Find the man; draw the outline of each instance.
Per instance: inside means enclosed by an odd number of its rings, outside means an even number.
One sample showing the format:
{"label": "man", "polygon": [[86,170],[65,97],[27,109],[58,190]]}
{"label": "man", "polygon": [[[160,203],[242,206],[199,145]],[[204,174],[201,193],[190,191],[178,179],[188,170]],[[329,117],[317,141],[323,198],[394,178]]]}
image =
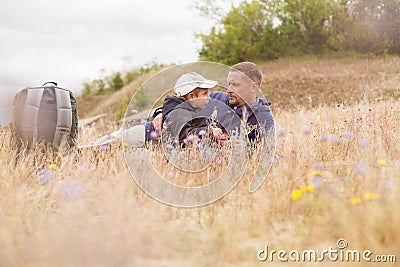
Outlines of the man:
{"label": "man", "polygon": [[[231,136],[239,133],[241,129],[240,125],[242,120],[246,120],[246,133],[250,142],[254,142],[259,138],[266,135],[271,136],[274,134],[274,120],[269,107],[270,103],[267,99],[257,97],[257,93],[262,83],[262,75],[261,71],[257,65],[251,62],[241,62],[231,67],[229,71],[227,80],[228,84],[228,88],[226,93],[222,92],[212,92],[210,95],[211,99],[205,108],[201,111],[201,115],[211,118],[221,125],[227,133]],[[162,115],[157,115],[153,121],[153,125],[157,132],[161,133]]]}

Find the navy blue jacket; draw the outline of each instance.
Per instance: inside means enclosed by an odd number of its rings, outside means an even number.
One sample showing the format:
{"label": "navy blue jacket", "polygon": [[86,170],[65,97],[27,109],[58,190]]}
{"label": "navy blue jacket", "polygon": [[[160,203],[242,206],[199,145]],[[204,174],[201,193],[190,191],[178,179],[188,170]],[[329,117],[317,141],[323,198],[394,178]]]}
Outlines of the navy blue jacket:
{"label": "navy blue jacket", "polygon": [[270,108],[271,103],[267,100],[263,98],[257,98],[256,102],[237,108],[233,108],[229,107],[229,94],[222,92],[212,92],[210,95],[211,99],[205,108],[199,112],[202,115],[211,118],[215,110],[217,111],[215,120],[220,124],[229,135],[232,135],[234,132],[239,133],[241,120],[243,119],[244,107],[247,111],[247,129],[246,129],[249,141],[254,141],[258,137],[266,134],[273,135],[274,133],[274,120]]}

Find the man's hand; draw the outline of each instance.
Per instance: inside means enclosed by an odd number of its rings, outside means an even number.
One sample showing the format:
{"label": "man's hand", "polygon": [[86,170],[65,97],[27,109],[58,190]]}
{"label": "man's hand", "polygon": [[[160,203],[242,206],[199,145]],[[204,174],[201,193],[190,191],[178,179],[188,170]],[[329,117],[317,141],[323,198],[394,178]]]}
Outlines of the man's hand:
{"label": "man's hand", "polygon": [[162,131],[162,124],[163,118],[162,114],[160,114],[156,116],[152,121],[152,123],[153,127],[158,134],[161,135]]}
{"label": "man's hand", "polygon": [[226,134],[223,133],[222,129],[221,129],[217,127],[216,127],[212,129],[212,133],[214,138],[221,142],[223,142],[227,141],[228,138]]}
{"label": "man's hand", "polygon": [[223,133],[221,129],[216,127],[217,128],[213,128],[212,130],[214,138],[218,139]]}

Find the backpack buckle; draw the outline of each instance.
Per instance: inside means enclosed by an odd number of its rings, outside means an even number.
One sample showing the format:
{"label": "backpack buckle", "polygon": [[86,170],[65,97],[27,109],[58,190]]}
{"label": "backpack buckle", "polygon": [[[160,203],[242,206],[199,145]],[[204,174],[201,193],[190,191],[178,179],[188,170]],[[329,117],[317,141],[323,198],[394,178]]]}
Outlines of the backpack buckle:
{"label": "backpack buckle", "polygon": [[70,128],[68,127],[62,127],[58,126],[56,130],[58,132],[63,135],[68,134],[70,134]]}

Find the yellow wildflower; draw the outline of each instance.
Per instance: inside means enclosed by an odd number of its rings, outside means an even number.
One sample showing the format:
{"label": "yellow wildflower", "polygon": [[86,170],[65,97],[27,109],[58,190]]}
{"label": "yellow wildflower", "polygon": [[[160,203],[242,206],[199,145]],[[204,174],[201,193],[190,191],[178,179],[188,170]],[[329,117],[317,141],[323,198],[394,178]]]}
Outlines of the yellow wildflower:
{"label": "yellow wildflower", "polygon": [[129,144],[127,143],[123,143],[124,148],[125,147],[129,147]]}
{"label": "yellow wildflower", "polygon": [[387,161],[384,159],[379,159],[377,162],[378,165],[382,166],[386,165]]}
{"label": "yellow wildflower", "polygon": [[356,198],[351,199],[351,203],[354,205],[360,204],[361,200],[359,197],[354,197]]}
{"label": "yellow wildflower", "polygon": [[54,170],[55,168],[56,170],[57,166],[55,163],[51,163],[49,166],[49,168]]}
{"label": "yellow wildflower", "polygon": [[378,198],[376,197],[378,196],[374,193],[364,193],[363,195],[366,200],[370,200]]}
{"label": "yellow wildflower", "polygon": [[324,172],[320,170],[314,170],[312,173],[313,176],[323,176],[324,174]]}
{"label": "yellow wildflower", "polygon": [[314,185],[310,184],[311,185],[306,185],[301,188],[301,191],[304,192],[312,192],[314,189]]}
{"label": "yellow wildflower", "polygon": [[291,193],[291,197],[293,200],[297,200],[301,198],[302,194],[303,193],[299,190],[295,190]]}

